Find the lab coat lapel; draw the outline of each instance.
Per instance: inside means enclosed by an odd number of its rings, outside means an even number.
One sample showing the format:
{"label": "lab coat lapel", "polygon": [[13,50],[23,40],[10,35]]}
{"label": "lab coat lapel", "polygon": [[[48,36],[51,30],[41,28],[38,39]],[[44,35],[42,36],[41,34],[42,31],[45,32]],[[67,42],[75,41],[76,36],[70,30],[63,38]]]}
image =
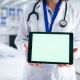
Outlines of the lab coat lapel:
{"label": "lab coat lapel", "polygon": [[43,11],[43,5],[42,1],[38,4],[37,9],[39,14],[44,16]]}
{"label": "lab coat lapel", "polygon": [[[43,18],[44,20],[44,16],[43,7],[43,2],[42,1],[38,4],[39,8],[38,6],[38,12]],[[48,13],[48,24],[51,24],[51,18]]]}
{"label": "lab coat lapel", "polygon": [[58,23],[64,18],[65,8],[65,2],[63,1],[60,7],[60,9],[56,18],[53,26],[54,26]]}

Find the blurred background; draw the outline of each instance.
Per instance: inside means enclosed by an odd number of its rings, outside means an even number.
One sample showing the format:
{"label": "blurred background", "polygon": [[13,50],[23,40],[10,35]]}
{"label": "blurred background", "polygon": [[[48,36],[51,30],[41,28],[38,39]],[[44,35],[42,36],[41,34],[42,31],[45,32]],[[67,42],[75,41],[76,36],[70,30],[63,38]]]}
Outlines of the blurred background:
{"label": "blurred background", "polygon": [[14,42],[14,40],[17,34],[18,26],[20,19],[20,18],[22,14],[24,9],[28,3],[32,1],[32,0],[31,1],[27,0],[0,0],[0,42],[7,44],[11,46],[15,47]]}
{"label": "blurred background", "polygon": [[[35,0],[0,0],[0,43],[3,43],[15,48],[16,48],[15,43],[14,45],[14,41],[18,31],[18,27],[20,27],[18,25],[22,14],[23,14],[24,9],[28,6],[26,5],[33,1]],[[70,4],[74,7],[75,10],[79,8],[80,8],[80,0],[69,0]],[[76,69],[78,71],[77,76],[77,80],[80,80],[80,69],[79,71],[80,67],[79,69],[80,60],[78,60],[76,64],[77,65],[78,65]],[[13,80],[11,79],[5,79],[8,80]]]}

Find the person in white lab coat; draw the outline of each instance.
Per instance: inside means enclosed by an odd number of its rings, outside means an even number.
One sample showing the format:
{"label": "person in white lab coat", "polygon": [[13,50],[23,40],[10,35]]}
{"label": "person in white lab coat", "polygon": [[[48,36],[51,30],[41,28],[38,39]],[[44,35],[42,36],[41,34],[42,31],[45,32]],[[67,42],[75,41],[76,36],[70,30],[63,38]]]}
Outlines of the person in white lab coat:
{"label": "person in white lab coat", "polygon": [[[36,9],[36,11],[39,15],[39,20],[36,19],[36,15],[35,14],[31,15],[30,19],[28,20],[30,21],[27,21],[29,14],[32,12],[35,2],[34,2],[30,4],[29,4],[24,13],[22,17],[20,22],[20,26],[18,32],[18,34],[16,38],[15,43],[18,48],[19,49],[23,50],[26,54],[27,53],[28,45],[28,38],[29,32],[44,32],[46,31],[45,27],[46,23],[45,25],[44,13],[43,8],[43,3],[42,1],[44,0],[41,0],[37,5],[35,11]],[[34,63],[29,65],[29,69],[26,69],[30,71],[27,73],[27,77],[26,80],[76,80],[76,76],[75,72],[74,65],[65,65],[49,64],[36,64]],[[63,19],[65,11],[65,0],[62,0],[61,5],[60,4],[59,10],[53,25],[52,26],[52,32],[72,32],[74,35],[74,50],[73,52],[74,56],[74,60],[79,57],[80,40],[80,11],[78,10],[75,11],[73,7],[69,4],[69,1],[67,5],[67,10],[66,19],[68,24],[64,27],[61,27],[60,25],[60,21]],[[48,25],[52,24],[51,23],[51,19],[53,12],[54,14],[54,9],[59,0],[46,0],[47,4],[47,8],[48,20]]]}

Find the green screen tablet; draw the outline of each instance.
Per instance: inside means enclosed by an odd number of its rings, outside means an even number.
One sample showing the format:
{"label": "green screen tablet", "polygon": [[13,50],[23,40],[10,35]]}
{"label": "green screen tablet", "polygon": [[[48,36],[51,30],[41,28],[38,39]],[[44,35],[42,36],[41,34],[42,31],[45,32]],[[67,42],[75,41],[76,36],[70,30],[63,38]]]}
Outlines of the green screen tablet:
{"label": "green screen tablet", "polygon": [[30,32],[29,37],[29,41],[28,56],[28,62],[33,63],[42,63],[57,64],[73,64],[73,34],[71,33],[66,33],[54,32],[50,33],[42,32]]}

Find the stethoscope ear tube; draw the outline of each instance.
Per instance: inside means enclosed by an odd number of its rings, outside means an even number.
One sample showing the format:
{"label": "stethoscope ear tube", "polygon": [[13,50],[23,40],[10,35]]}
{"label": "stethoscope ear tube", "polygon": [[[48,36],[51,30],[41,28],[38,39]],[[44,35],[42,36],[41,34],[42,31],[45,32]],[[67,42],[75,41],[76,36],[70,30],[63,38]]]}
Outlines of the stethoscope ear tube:
{"label": "stethoscope ear tube", "polygon": [[28,20],[29,22],[31,15],[35,14],[37,16],[37,20],[39,20],[39,15],[35,10],[35,9],[37,5],[40,1],[41,0],[38,0],[35,4],[32,11],[28,16],[27,22]]}
{"label": "stethoscope ear tube", "polygon": [[37,19],[38,20],[39,20],[39,16],[37,12],[31,12],[28,17],[27,21],[29,21],[32,14],[33,16],[33,14],[36,15]]}

